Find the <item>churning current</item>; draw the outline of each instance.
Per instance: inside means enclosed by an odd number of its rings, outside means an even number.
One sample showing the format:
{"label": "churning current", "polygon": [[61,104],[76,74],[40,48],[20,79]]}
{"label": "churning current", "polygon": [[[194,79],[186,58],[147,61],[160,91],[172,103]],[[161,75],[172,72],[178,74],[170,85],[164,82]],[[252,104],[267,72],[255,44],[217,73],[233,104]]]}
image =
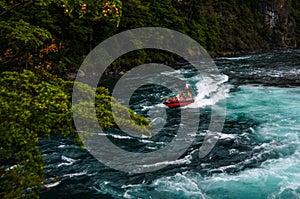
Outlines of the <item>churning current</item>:
{"label": "churning current", "polygon": [[[179,79],[185,76],[188,83],[194,91],[198,105],[192,105],[185,108],[194,110],[200,109],[199,129],[192,144],[178,160],[160,163],[166,166],[162,169],[149,173],[137,174],[121,172],[108,167],[98,161],[87,151],[70,140],[57,136],[41,141],[39,146],[45,160],[46,182],[42,198],[159,198],[290,198],[300,198],[300,149],[299,145],[300,131],[300,50],[285,50],[244,56],[225,58],[219,58],[215,60],[220,72],[217,84],[211,84],[209,79],[204,80],[188,74],[192,73],[187,66],[173,72],[163,74],[173,76]],[[151,129],[155,134],[151,137],[133,137],[117,129],[111,129],[102,136],[108,136],[110,140],[120,147],[129,151],[144,153],[165,147],[175,136],[180,125],[180,109],[167,109],[162,103],[162,99],[172,95],[162,87],[150,84],[140,88],[135,92],[130,100],[130,107],[136,112],[151,120]],[[203,141],[209,123],[211,112],[211,106],[218,103],[226,99],[226,116],[223,131],[218,134],[219,140],[210,153],[202,159],[198,159],[198,151]],[[225,92],[224,96],[217,95],[221,85]],[[201,89],[204,81],[209,91]]]}

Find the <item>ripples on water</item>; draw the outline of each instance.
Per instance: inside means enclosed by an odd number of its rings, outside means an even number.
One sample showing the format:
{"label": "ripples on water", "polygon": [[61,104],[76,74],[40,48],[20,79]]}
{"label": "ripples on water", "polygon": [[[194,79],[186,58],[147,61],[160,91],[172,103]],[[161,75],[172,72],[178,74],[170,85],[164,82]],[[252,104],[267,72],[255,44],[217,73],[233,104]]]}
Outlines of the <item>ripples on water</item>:
{"label": "ripples on water", "polygon": [[[223,131],[218,134],[220,138],[214,149],[203,159],[199,159],[197,155],[207,130],[211,114],[210,103],[215,103],[222,99],[217,95],[211,96],[209,101],[206,96],[216,92],[207,93],[198,89],[203,87],[198,78],[189,78],[190,82],[197,93],[197,99],[202,103],[187,108],[194,110],[201,109],[199,128],[195,139],[192,145],[182,157],[175,161],[160,163],[168,166],[158,171],[142,174],[129,174],[110,169],[92,157],[85,149],[81,148],[69,140],[56,136],[41,142],[40,147],[45,159],[45,168],[47,179],[47,185],[41,197],[48,198],[60,197],[71,198],[300,198],[300,156],[299,147],[300,125],[300,50],[288,50],[230,58],[218,58],[216,63],[222,74],[219,79],[220,84],[225,83],[227,107],[226,120]],[[165,110],[164,106],[160,104],[162,97],[169,95],[168,91],[159,86],[149,85],[141,88],[132,98],[131,106],[135,111],[147,117],[152,119],[152,129],[157,134],[149,138],[140,138],[132,137],[116,129],[106,132],[108,137],[116,144],[129,151],[146,152],[153,151],[163,147],[173,139],[180,124],[180,110]],[[173,74],[165,74],[178,76],[182,73],[189,73],[182,69]],[[211,84],[210,91],[217,91],[220,87]]]}

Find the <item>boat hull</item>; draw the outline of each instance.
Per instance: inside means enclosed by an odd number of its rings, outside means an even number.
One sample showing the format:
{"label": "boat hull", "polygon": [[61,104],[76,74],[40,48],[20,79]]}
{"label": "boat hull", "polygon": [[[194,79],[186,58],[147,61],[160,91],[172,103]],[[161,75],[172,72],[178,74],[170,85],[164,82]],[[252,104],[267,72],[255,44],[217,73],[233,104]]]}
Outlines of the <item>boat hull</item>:
{"label": "boat hull", "polygon": [[169,101],[165,101],[163,104],[169,107],[169,108],[173,108],[185,106],[190,104],[194,102],[194,99],[188,99],[190,100],[185,100]]}

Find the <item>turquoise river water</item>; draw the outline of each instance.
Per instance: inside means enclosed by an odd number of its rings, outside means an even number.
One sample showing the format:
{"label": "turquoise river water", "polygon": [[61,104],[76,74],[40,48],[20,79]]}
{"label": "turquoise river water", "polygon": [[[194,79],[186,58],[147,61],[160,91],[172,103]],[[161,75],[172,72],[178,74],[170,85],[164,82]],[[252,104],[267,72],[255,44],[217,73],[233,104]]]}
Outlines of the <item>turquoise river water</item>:
{"label": "turquoise river water", "polygon": [[[164,74],[180,78],[185,74],[189,83],[195,92],[198,105],[191,105],[190,109],[201,109],[201,114],[198,133],[191,147],[176,161],[163,163],[167,166],[157,171],[141,174],[131,174],[111,169],[95,159],[88,151],[80,147],[73,142],[58,136],[54,136],[41,142],[40,148],[45,159],[45,166],[47,181],[46,187],[42,194],[42,198],[154,198],[205,198],[209,199],[230,198],[253,198],[257,199],[272,198],[300,198],[300,50],[284,50],[238,57],[218,58],[215,61],[220,71],[219,83],[225,85],[227,112],[223,131],[219,133],[219,140],[211,152],[204,158],[200,160],[197,156],[197,152],[202,143],[209,118],[211,105],[225,99],[218,95],[218,86],[206,85],[211,86],[209,94],[201,90],[202,82],[200,78],[194,76],[189,78],[189,70],[183,67],[175,72]],[[167,113],[169,120],[162,130],[150,138],[139,138],[130,136],[116,129],[108,130],[107,135],[113,142],[130,151],[145,152],[158,149],[172,140],[180,123],[180,110],[167,110],[160,102],[169,93],[161,87],[153,85],[149,85],[140,88],[132,97],[130,106],[137,112],[151,119],[153,132],[165,122],[163,113]]]}

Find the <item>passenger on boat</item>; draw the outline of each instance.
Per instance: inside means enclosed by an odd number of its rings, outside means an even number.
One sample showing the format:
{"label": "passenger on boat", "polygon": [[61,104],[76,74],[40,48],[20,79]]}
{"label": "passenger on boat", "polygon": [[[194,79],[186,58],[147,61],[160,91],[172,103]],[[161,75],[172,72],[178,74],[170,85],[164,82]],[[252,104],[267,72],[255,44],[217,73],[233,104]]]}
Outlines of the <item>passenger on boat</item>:
{"label": "passenger on boat", "polygon": [[183,92],[182,91],[179,97],[180,100],[185,100],[186,98]]}
{"label": "passenger on boat", "polygon": [[187,91],[188,98],[192,98],[192,94],[188,86],[186,85],[184,89],[185,91],[186,93]]}

